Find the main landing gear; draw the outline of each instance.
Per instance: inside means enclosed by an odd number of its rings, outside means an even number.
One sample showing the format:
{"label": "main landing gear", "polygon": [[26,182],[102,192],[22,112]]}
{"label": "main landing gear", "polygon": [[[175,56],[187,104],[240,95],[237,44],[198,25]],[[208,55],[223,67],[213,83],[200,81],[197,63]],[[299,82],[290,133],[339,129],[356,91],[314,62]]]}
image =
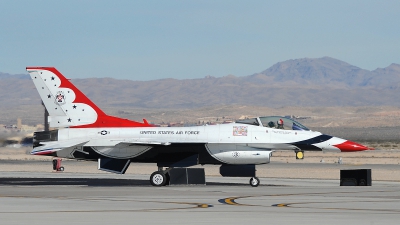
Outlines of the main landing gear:
{"label": "main landing gear", "polygon": [[[164,170],[163,167],[158,167],[158,171],[153,172],[150,177],[150,185],[158,187],[169,185],[184,184],[201,184],[205,185],[205,176],[204,169],[194,168],[190,169],[186,168],[175,168],[175,169],[171,167]],[[234,166],[235,167],[229,166],[225,166],[228,168],[222,168],[220,171],[221,175],[229,177],[251,177],[249,183],[251,187],[255,187],[259,186],[260,182],[259,178],[255,176],[255,166],[253,165],[247,173],[243,173],[246,167]],[[232,172],[238,172],[231,174],[225,173],[228,171]],[[240,168],[242,173],[238,175]],[[226,171],[225,169],[231,169]]]}
{"label": "main landing gear", "polygon": [[159,166],[158,171],[153,172],[150,177],[150,184],[154,186],[165,186],[169,184],[169,176],[168,172],[173,168],[169,168],[165,170],[164,171],[162,167],[160,167]]}
{"label": "main landing gear", "polygon": [[253,187],[257,187],[260,183],[260,181],[258,177],[254,177],[250,178],[249,184]]}

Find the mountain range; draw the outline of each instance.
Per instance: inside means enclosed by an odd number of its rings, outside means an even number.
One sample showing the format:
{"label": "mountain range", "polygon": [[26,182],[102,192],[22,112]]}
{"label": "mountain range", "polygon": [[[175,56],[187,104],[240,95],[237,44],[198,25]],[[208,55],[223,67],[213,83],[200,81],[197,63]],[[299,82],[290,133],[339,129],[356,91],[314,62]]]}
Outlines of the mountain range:
{"label": "mountain range", "polygon": [[[385,68],[379,68],[371,71],[360,68],[330,57],[308,58],[289,60],[277,63],[264,71],[245,76],[238,77],[233,75],[229,75],[217,78],[209,76],[197,79],[164,79],[145,81],[122,80],[111,78],[96,78],[76,79],[70,80],[100,107],[129,107],[152,108],[194,108],[219,105],[246,105],[272,107],[296,106],[303,107],[326,106],[381,106],[385,105],[400,106],[399,96],[400,86],[400,65],[394,63]],[[20,105],[35,105],[40,104],[40,98],[32,82],[27,74],[12,75],[5,73],[0,73],[0,109],[4,107],[11,108]],[[64,74],[67,78],[69,74]]]}

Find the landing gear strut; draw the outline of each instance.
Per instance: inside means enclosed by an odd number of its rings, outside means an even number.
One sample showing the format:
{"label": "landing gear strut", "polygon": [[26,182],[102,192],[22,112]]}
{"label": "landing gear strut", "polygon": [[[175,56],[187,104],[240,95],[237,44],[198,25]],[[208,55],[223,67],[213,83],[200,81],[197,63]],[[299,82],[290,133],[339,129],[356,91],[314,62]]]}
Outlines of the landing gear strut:
{"label": "landing gear strut", "polygon": [[253,187],[257,187],[260,183],[260,181],[258,177],[254,177],[250,178],[249,184]]}
{"label": "landing gear strut", "polygon": [[159,170],[152,173],[150,177],[150,184],[154,186],[164,186],[168,184],[169,182],[169,175],[168,173],[171,168],[169,168],[165,170],[164,171],[162,167],[159,167]]}

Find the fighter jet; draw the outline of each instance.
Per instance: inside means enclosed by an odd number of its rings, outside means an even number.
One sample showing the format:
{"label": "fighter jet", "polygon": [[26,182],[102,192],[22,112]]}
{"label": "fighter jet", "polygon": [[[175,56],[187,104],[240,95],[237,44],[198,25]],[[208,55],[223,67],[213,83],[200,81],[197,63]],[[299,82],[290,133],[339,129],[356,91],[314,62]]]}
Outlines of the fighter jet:
{"label": "fighter jet", "polygon": [[241,120],[232,123],[202,126],[182,127],[157,127],[149,123],[144,119],[140,122],[107,115],[57,70],[53,67],[27,67],[30,76],[49,114],[49,124],[54,130],[38,132],[34,133],[33,155],[44,155],[62,158],[98,161],[98,169],[119,174],[124,174],[130,164],[135,162],[146,163],[157,163],[158,170],[151,174],[150,183],[154,186],[163,186],[167,184],[171,168],[187,167],[208,164],[221,165],[220,170],[222,176],[246,176],[251,177],[249,184],[254,187],[258,186],[260,182],[256,175],[255,165],[269,163],[273,150],[288,150],[299,153],[300,157],[306,151],[327,151],[348,152],[368,150],[369,148],[358,143],[312,131],[298,122],[289,118],[279,117],[260,117]]}

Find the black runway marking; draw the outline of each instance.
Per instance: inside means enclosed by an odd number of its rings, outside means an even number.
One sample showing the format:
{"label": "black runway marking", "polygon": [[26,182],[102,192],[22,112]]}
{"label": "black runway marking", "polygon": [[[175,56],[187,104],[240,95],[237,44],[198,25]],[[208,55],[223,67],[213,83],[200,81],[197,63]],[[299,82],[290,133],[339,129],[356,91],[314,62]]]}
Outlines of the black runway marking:
{"label": "black runway marking", "polygon": [[26,196],[4,195],[0,195],[0,198],[14,198],[37,199],[48,199],[69,200],[79,200],[87,202],[88,201],[104,201],[108,202],[110,201],[114,202],[121,201],[125,202],[142,203],[155,203],[167,205],[187,205],[187,207],[160,208],[135,209],[110,209],[88,210],[54,210],[32,211],[6,211],[0,212],[0,214],[7,214],[11,213],[20,214],[36,214],[41,213],[39,214],[54,213],[99,213],[99,212],[103,213],[126,212],[143,212],[166,211],[182,210],[195,209],[202,209],[206,208],[215,207],[211,204],[191,202],[184,202],[176,201],[178,202],[170,201],[152,201],[120,199],[119,200],[115,199],[99,198],[83,198],[65,197],[59,196],[61,197],[53,197],[31,196]]}

